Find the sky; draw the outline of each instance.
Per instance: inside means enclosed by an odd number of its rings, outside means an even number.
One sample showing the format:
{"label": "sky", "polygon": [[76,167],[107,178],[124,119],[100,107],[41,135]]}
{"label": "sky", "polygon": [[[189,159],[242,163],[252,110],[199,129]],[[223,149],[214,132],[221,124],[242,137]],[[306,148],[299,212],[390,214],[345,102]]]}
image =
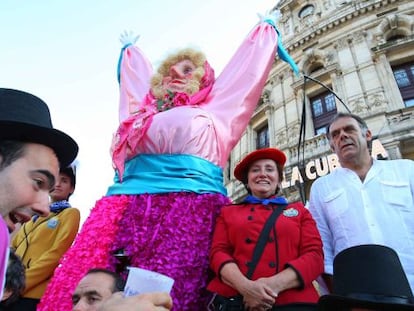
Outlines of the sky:
{"label": "sky", "polygon": [[136,44],[142,49],[155,68],[169,53],[181,48],[192,47],[204,52],[217,77],[248,33],[259,20],[257,14],[270,10],[277,4],[277,0],[73,0],[42,0],[34,1],[0,0],[0,86],[27,91],[43,99],[49,106],[54,127],[67,133],[78,142],[80,149],[77,159],[77,183],[75,192],[70,201],[73,206],[80,209],[83,222],[98,199],[105,195],[107,188],[112,184],[113,172],[109,150],[113,134],[118,127],[118,83],[116,79],[116,68],[121,46],[119,35],[126,30],[141,36]]}

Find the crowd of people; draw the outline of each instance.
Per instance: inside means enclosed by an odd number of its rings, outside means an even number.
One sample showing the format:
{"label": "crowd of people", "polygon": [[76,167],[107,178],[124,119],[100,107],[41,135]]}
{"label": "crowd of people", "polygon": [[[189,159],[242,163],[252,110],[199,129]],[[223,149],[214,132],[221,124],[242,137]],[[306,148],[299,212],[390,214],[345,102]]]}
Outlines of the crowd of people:
{"label": "crowd of people", "polygon": [[[119,68],[120,97],[119,124],[111,149],[115,173],[114,183],[97,203],[79,232],[79,211],[68,203],[76,184],[75,162],[79,147],[71,137],[53,127],[48,106],[40,98],[20,90],[0,88],[0,282],[1,310],[102,310],[177,310],[253,310],[414,310],[414,254],[414,162],[410,160],[377,161],[370,156],[371,132],[363,119],[351,113],[338,113],[328,127],[327,137],[332,149],[338,156],[341,167],[315,181],[310,192],[309,209],[299,202],[289,202],[279,193],[287,156],[278,148],[264,148],[249,153],[235,166],[234,177],[246,187],[247,195],[239,204],[232,204],[226,194],[222,176],[229,154],[245,130],[260,97],[276,53],[297,71],[297,67],[281,45],[274,15],[267,15],[256,25],[217,79],[203,53],[190,49],[181,50],[169,56],[155,72],[132,36],[124,36]],[[154,291],[125,297],[125,275],[116,270],[120,259],[113,255],[123,255],[129,265],[161,273],[175,279],[171,293]],[[330,293],[323,296],[316,281],[321,274]]]}

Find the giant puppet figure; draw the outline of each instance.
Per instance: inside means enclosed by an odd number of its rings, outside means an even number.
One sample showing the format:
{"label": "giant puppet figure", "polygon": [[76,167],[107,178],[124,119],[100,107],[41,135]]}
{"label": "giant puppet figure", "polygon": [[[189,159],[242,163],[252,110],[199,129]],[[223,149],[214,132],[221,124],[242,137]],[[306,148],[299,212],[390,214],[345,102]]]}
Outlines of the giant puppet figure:
{"label": "giant puppet figure", "polygon": [[112,253],[122,250],[129,255],[131,265],[159,272],[172,277],[175,281],[172,291],[174,310],[205,310],[209,297],[205,289],[208,275],[208,255],[215,219],[223,205],[229,202],[223,183],[222,173],[231,151],[245,130],[258,102],[275,57],[277,49],[281,58],[289,62],[296,71],[296,66],[283,48],[275,26],[275,15],[269,15],[262,18],[247,37],[218,78],[214,78],[214,72],[202,53],[186,49],[168,57],[154,74],[151,65],[140,49],[131,42],[125,42],[119,65],[120,90],[119,127],[115,135],[111,151],[115,170],[115,183],[109,187],[108,194],[96,203],[73,246],[63,258],[40,305],[39,310],[70,310],[70,295],[77,283],[90,267],[109,267],[113,269],[117,262]]}

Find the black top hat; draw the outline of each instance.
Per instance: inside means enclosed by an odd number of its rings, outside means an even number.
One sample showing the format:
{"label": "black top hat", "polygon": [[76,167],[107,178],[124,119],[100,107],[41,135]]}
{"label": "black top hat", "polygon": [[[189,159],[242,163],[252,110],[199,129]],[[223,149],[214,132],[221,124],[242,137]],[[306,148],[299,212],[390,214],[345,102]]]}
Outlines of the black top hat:
{"label": "black top hat", "polygon": [[346,249],[341,252],[334,258],[333,267],[333,294],[320,297],[318,304],[318,310],[348,310],[352,307],[367,308],[371,308],[374,310],[414,310],[414,298],[408,281],[396,252],[391,248],[379,245],[361,245]]}
{"label": "black top hat", "polygon": [[68,166],[75,158],[78,152],[78,145],[73,139],[66,134],[53,128],[48,107],[41,99],[31,94],[21,91],[12,89],[0,88],[0,140],[14,140],[41,144],[50,147],[56,154],[62,167]]}

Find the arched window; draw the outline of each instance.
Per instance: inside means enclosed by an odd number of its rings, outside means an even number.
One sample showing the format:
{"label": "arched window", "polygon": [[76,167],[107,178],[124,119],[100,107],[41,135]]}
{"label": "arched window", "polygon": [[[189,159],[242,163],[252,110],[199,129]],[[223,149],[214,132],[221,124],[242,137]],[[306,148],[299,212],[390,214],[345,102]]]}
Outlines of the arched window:
{"label": "arched window", "polygon": [[315,8],[314,5],[310,4],[308,5],[307,5],[300,10],[299,15],[300,18],[304,18],[310,15],[313,15],[314,13]]}
{"label": "arched window", "polygon": [[309,75],[318,71],[319,70],[323,69],[324,68],[323,64],[319,63],[314,63],[316,64],[313,64],[311,68],[310,68],[308,73]]}
{"label": "arched window", "polygon": [[398,41],[397,40],[406,38],[406,36],[401,34],[397,34],[395,35],[394,35],[388,38],[387,39],[388,42],[394,41]]}

